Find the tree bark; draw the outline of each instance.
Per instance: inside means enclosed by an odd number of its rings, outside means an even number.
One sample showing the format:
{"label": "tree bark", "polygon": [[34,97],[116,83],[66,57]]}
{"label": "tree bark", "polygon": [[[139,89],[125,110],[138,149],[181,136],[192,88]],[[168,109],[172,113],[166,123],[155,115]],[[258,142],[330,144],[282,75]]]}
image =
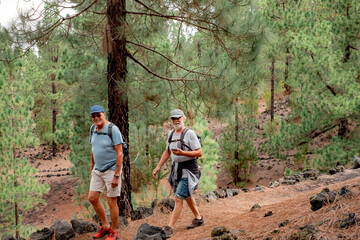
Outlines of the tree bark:
{"label": "tree bark", "polygon": [[346,118],[342,118],[342,120],[341,118],[338,125],[339,127],[338,132],[338,136],[342,138],[345,138],[346,135],[349,131],[348,126],[347,128],[348,122]]}
{"label": "tree bark", "polygon": [[[240,176],[240,172],[241,164],[240,166],[239,152],[237,148],[234,153],[234,158],[236,161],[233,172],[234,178],[234,183],[236,184],[240,182],[241,180],[239,174]],[[235,102],[235,136],[234,134],[235,140],[234,138],[236,146],[239,144],[239,114],[238,109],[237,102]]]}
{"label": "tree bark", "polygon": [[284,87],[286,91],[287,94],[290,94],[291,92],[291,86],[287,84],[288,82],[289,70],[289,66],[290,54],[289,47],[286,47],[286,59],[285,63],[284,80]]}
{"label": "tree bark", "polygon": [[[127,61],[126,38],[125,32],[126,24],[126,0],[107,0],[107,12],[106,47],[108,58],[107,74],[108,90],[108,98],[109,120],[119,127],[126,143],[129,143],[129,132],[128,109],[128,102],[126,78],[127,68]],[[121,194],[120,198],[118,199],[119,211],[119,215],[124,216],[129,216],[133,212],[133,208],[131,200],[130,167],[130,162],[128,158],[124,158],[123,163],[123,178]]]}
{"label": "tree bark", "polygon": [[[14,204],[15,230],[15,235],[16,239],[19,239],[19,215],[17,198],[16,196]],[[13,80],[13,76],[12,71],[10,68],[9,74],[10,84],[11,82],[10,89],[11,98],[13,101],[14,97]],[[16,146],[12,145],[12,150],[13,158],[15,162],[15,167],[16,165],[17,160],[15,152],[15,147]],[[16,173],[14,168],[14,178],[15,176],[14,186],[15,190],[18,186],[18,183]],[[15,128],[15,123],[13,115],[11,118],[11,126],[14,130]],[[13,104],[12,106],[12,110],[15,110],[15,108]],[[16,136],[12,136],[13,139]]]}
{"label": "tree bark", "polygon": [[[52,155],[55,156],[56,156],[57,150],[57,145],[55,142],[56,123],[57,113],[56,99],[51,101],[52,105],[52,131],[53,135],[52,146]],[[56,77],[54,73],[51,73],[51,81],[52,93],[54,96],[57,92],[56,87]],[[58,55],[55,56],[54,54],[58,54],[58,51],[55,50],[52,54],[54,55],[51,58],[51,60],[55,65],[58,61]]]}
{"label": "tree bark", "polygon": [[275,78],[274,74],[275,64],[275,60],[272,60],[271,67],[271,97],[270,108],[271,122],[273,122],[274,116],[274,84]]}

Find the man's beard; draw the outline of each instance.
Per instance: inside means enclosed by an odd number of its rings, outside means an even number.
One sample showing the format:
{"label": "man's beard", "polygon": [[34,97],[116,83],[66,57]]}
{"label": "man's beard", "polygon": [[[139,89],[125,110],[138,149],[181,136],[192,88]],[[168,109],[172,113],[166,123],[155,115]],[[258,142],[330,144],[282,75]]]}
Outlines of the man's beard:
{"label": "man's beard", "polygon": [[178,125],[172,124],[175,130],[180,130],[183,126],[184,128],[184,123],[182,122],[181,121]]}

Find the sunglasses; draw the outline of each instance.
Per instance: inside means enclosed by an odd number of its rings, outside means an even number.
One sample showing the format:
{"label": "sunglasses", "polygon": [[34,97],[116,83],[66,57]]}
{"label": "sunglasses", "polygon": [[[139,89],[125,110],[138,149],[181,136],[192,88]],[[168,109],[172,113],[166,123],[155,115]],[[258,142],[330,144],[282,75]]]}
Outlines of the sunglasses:
{"label": "sunglasses", "polygon": [[101,116],[101,114],[91,114],[91,118],[95,118],[96,117],[100,118]]}
{"label": "sunglasses", "polygon": [[177,117],[171,117],[171,120],[177,120],[181,118],[182,117],[175,118]]}

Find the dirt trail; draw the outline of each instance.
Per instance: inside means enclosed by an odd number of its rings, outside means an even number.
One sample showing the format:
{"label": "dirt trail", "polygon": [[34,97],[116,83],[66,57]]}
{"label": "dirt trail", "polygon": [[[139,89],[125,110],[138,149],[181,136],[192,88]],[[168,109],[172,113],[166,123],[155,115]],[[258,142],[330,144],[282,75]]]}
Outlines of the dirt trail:
{"label": "dirt trail", "polygon": [[[209,202],[200,201],[199,209],[206,222],[204,226],[190,230],[186,230],[186,226],[190,223],[193,217],[189,208],[185,205],[182,213],[175,228],[175,234],[169,239],[184,239],[188,240],[197,239],[211,239],[211,232],[213,228],[222,225],[229,229],[234,229],[239,230],[238,235],[240,239],[264,239],[270,235],[273,239],[288,239],[292,233],[299,231],[299,227],[308,224],[316,224],[327,218],[329,213],[336,216],[353,212],[360,216],[359,195],[360,187],[360,170],[346,170],[346,172],[337,174],[332,176],[320,176],[318,180],[310,180],[291,186],[287,186],[283,185],[276,188],[264,188],[264,192],[255,192],[254,189],[246,193],[242,192],[241,194],[231,198],[227,198]],[[348,198],[344,198],[341,203],[337,215],[333,209],[336,203],[314,212],[310,209],[309,197],[321,191],[324,187],[328,187],[331,191],[340,189],[345,185],[355,193],[354,197]],[[162,226],[167,225],[170,215],[157,212],[155,214],[145,219],[134,221],[129,221],[129,226],[119,229],[119,233],[122,239],[127,240],[133,239],[139,226],[143,223],[156,226]],[[345,235],[353,236],[345,239],[357,239],[356,232],[360,233],[360,226],[355,226],[350,230],[341,230],[333,227],[335,219],[331,219],[328,225],[324,224],[324,230],[317,234],[323,235],[328,239],[335,239],[339,233]],[[279,228],[278,224],[286,220],[291,221],[285,228]],[[256,203],[262,207],[251,212],[250,209]],[[90,239],[91,234],[84,236],[79,236],[75,239]],[[265,213],[272,211],[273,215],[268,217],[264,217]],[[275,230],[279,231],[276,233],[271,233]]]}
{"label": "dirt trail", "polygon": [[[248,193],[243,192],[235,197],[208,202],[200,201],[199,209],[206,222],[204,226],[190,230],[186,230],[186,226],[192,221],[193,216],[186,204],[175,228],[175,233],[170,239],[210,239],[211,230],[215,227],[223,225],[227,228],[238,230],[238,239],[265,239],[268,235],[275,239],[288,239],[292,233],[299,231],[299,227],[308,224],[314,224],[330,217],[331,221],[318,228],[327,239],[337,239],[331,236],[342,234],[349,239],[360,239],[360,236],[356,237],[356,232],[360,233],[360,226],[355,226],[348,230],[340,230],[334,227],[334,222],[340,215],[355,212],[356,216],[360,215],[359,195],[360,187],[360,170],[348,169],[344,172],[333,175],[322,175],[316,180],[310,180],[291,186],[282,185],[276,188],[268,188],[268,181],[277,179],[273,170],[286,167],[274,160],[257,169],[257,175],[267,178],[265,184],[264,180],[253,182],[252,186],[259,184],[264,188],[264,192],[255,192],[253,187]],[[47,181],[51,186],[51,191],[44,197],[47,202],[46,206],[39,206],[39,210],[26,213],[23,221],[39,228],[50,227],[56,220],[61,219],[70,222],[75,216],[80,217],[83,210],[73,202],[76,186],[76,179],[71,176],[57,176],[59,169],[68,168],[70,164],[67,157],[67,150],[61,157],[47,161],[39,159],[32,160],[32,164],[39,169],[39,182]],[[328,187],[331,191],[341,189],[346,184],[356,195],[351,198],[346,199],[338,205],[334,204],[315,212],[311,212],[309,200],[310,196],[322,190],[324,187]],[[132,240],[142,222],[161,227],[167,225],[171,214],[156,212],[151,217],[136,221],[129,221],[129,226],[119,228],[121,239],[126,240]],[[92,234],[75,236],[75,240],[91,239]],[[290,224],[279,229],[278,224],[290,219]],[[258,204],[262,207],[250,213],[251,206]],[[51,177],[45,177],[50,173],[46,169],[55,169]],[[273,216],[264,217],[265,213],[273,211]],[[277,229],[279,233],[270,233]],[[271,165],[271,172],[267,169]]]}
{"label": "dirt trail", "polygon": [[[338,176],[326,177],[326,182],[321,178],[317,181],[313,181],[309,180],[294,186],[281,186],[273,189],[267,188],[262,192],[255,192],[241,193],[240,195],[230,198],[222,199],[208,203],[201,202],[199,209],[206,222],[205,226],[191,230],[185,230],[186,226],[190,223],[193,217],[190,210],[186,207],[179,220],[175,229],[175,235],[170,239],[211,239],[210,235],[211,231],[214,227],[223,225],[230,229],[243,229],[245,233],[244,237],[257,237],[262,239],[262,235],[269,233],[278,228],[278,224],[286,220],[294,220],[304,225],[307,224],[306,218],[317,213],[311,210],[309,200],[310,196],[322,190],[324,186],[320,186],[317,184],[329,184],[327,187],[331,190],[337,190],[346,185],[352,186],[360,183],[360,171],[356,170],[348,170],[347,174],[359,177],[341,182],[341,178],[337,179]],[[127,228],[119,232],[124,239],[132,239],[140,225],[145,222],[151,225],[161,226],[166,225],[170,215],[165,215],[158,214],[140,221],[131,222]],[[260,209],[250,212],[251,207],[256,203],[260,205]],[[268,211],[272,211],[273,215],[269,217],[263,217]]]}

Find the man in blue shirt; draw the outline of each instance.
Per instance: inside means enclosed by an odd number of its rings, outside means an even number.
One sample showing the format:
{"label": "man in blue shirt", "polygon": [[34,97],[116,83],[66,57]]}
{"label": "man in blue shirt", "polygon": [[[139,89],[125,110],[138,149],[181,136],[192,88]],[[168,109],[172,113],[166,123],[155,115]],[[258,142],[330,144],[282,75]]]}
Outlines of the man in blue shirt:
{"label": "man in blue shirt", "polygon": [[[94,239],[98,239],[108,235],[107,240],[114,240],[119,239],[117,233],[116,234],[119,212],[117,201],[117,197],[120,196],[121,188],[121,173],[123,158],[123,151],[122,147],[124,142],[118,127],[106,120],[106,116],[102,107],[98,105],[91,106],[90,112],[93,123],[94,123],[90,131],[90,143],[92,144],[91,159],[91,180],[88,198],[99,218],[102,224],[102,226],[99,232],[93,236]],[[105,213],[105,209],[100,199],[100,195],[106,187],[107,193],[107,200],[110,211],[112,226],[110,226]],[[109,126],[111,135],[109,135]]]}

